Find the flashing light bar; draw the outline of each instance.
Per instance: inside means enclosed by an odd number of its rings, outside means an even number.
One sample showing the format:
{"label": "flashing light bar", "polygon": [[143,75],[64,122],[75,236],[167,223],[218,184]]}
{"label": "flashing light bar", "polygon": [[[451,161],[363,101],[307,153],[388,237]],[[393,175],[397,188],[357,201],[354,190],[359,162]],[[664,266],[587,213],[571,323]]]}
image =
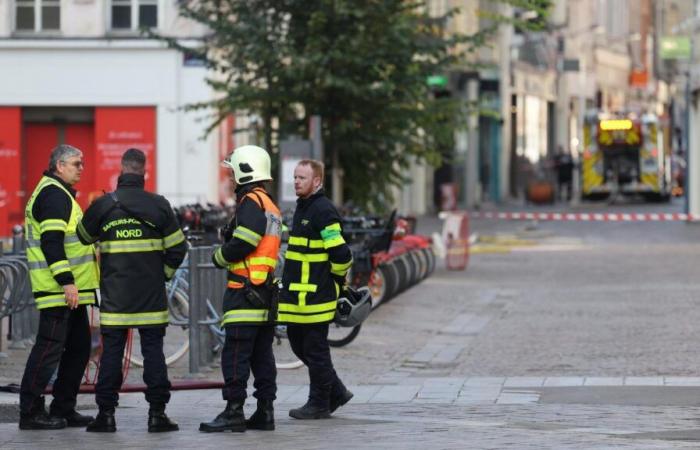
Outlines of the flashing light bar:
{"label": "flashing light bar", "polygon": [[601,120],[600,125],[601,129],[607,131],[624,130],[628,130],[632,129],[633,125],[632,121],[628,119],[614,119],[612,120]]}

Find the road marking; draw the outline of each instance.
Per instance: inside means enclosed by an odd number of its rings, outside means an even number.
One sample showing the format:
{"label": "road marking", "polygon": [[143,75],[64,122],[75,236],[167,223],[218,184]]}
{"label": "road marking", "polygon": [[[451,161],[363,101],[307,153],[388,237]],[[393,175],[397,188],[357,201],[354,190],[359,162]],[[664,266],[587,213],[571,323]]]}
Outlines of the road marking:
{"label": "road marking", "polygon": [[553,252],[572,251],[576,251],[585,249],[584,245],[576,244],[547,244],[534,247],[523,247],[513,248],[510,250],[517,252]]}
{"label": "road marking", "polygon": [[496,213],[492,212],[472,212],[468,215],[473,219],[523,220],[560,221],[594,221],[615,222],[619,221],[630,222],[661,221],[673,222],[688,221],[700,221],[700,214],[670,213],[562,213],[558,212],[546,213],[501,212]]}

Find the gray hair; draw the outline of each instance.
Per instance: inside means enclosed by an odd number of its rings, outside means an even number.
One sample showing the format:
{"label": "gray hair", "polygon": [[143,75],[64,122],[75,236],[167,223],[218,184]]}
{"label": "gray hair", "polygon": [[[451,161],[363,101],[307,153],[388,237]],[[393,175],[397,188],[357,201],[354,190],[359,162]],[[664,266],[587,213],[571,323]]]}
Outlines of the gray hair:
{"label": "gray hair", "polygon": [[51,152],[49,164],[49,171],[54,173],[57,169],[57,165],[59,161],[67,161],[67,159],[75,156],[82,157],[83,153],[78,149],[72,146],[65,144],[61,144],[54,148]]}

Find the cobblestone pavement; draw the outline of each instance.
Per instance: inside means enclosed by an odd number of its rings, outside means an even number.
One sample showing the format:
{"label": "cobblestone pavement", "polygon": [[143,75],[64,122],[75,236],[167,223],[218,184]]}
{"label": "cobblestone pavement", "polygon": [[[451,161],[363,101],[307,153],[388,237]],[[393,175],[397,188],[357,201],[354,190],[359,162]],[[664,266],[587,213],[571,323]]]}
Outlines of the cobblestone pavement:
{"label": "cobblestone pavement", "polygon": [[[28,432],[18,430],[16,423],[0,423],[0,449],[57,448],[209,448],[229,444],[239,448],[306,449],[339,448],[458,448],[579,449],[616,448],[642,449],[697,448],[700,437],[700,409],[689,398],[700,386],[697,379],[674,377],[625,380],[587,379],[583,377],[521,378],[474,377],[461,379],[443,378],[416,380],[410,385],[368,385],[350,386],[357,396],[328,420],[304,422],[287,417],[288,409],[304,402],[307,391],[305,386],[281,385],[276,408],[277,430],[273,432],[249,431],[245,433],[202,434],[197,431],[198,423],[213,417],[223,406],[219,393],[211,390],[176,392],[167,411],[181,426],[181,432],[152,435],[145,431],[146,404],[141,394],[123,394],[117,414],[119,432],[113,435],[97,435],[74,429],[51,432]],[[80,396],[81,409],[90,405],[91,397]],[[0,394],[0,402],[8,402],[8,394]],[[249,401],[246,407],[248,414],[255,408]],[[589,403],[581,402],[580,397],[586,397]],[[621,384],[601,385],[608,382]]]}
{"label": "cobblestone pavement", "polygon": [[[700,293],[696,273],[700,263],[700,227],[681,223],[544,223],[472,221],[472,230],[482,235],[513,235],[536,242],[533,246],[511,249],[510,253],[473,255],[467,272],[448,272],[441,268],[430,278],[375,310],[352,345],[332,350],[337,370],[357,395],[330,420],[302,422],[288,418],[287,411],[306,401],[306,370],[280,371],[276,431],[210,435],[197,432],[198,422],[214,417],[224,405],[218,390],[176,391],[168,410],[181,425],[182,432],[153,436],[145,432],[146,407],[142,394],[124,394],[118,413],[119,432],[111,436],[95,436],[77,429],[58,432],[19,432],[16,423],[16,394],[0,394],[0,448],[118,448],[206,448],[227,444],[245,448],[450,448],[655,449],[700,447],[700,358],[697,351]],[[18,381],[27,351],[12,350],[7,358],[0,358],[0,384]],[[170,370],[173,380],[191,379],[185,359]],[[219,382],[220,371],[215,367],[193,377]],[[81,396],[80,407],[95,412],[91,395]],[[140,372],[132,368],[129,382],[139,382]],[[437,223],[428,223],[424,231],[432,231]]]}

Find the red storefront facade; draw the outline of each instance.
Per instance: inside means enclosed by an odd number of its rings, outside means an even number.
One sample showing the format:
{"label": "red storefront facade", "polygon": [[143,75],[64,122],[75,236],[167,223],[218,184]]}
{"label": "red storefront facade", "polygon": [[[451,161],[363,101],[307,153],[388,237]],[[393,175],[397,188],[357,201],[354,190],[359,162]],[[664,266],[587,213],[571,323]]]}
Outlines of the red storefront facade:
{"label": "red storefront facade", "polygon": [[156,110],[155,106],[121,107],[100,107],[80,108],[80,114],[74,114],[70,108],[54,108],[48,109],[5,106],[0,109],[0,236],[10,236],[12,225],[24,223],[24,208],[27,200],[48,164],[50,150],[57,145],[63,143],[75,146],[83,152],[85,165],[81,180],[75,187],[78,192],[77,199],[83,208],[104,192],[114,189],[120,169],[120,159],[123,152],[130,147],[139,148],[146,153],[148,161],[146,179],[146,189],[155,193],[156,187],[157,137]]}

